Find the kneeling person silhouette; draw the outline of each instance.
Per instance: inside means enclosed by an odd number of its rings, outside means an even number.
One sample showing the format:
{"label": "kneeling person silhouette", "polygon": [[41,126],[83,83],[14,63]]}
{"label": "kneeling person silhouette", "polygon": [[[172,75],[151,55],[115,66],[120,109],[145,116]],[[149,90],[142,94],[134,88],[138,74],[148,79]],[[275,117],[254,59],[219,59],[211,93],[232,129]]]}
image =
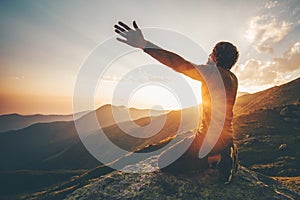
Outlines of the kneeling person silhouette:
{"label": "kneeling person silhouette", "polygon": [[[237,147],[234,143],[233,138],[232,120],[233,116],[233,108],[236,98],[238,83],[236,76],[230,70],[234,65],[239,57],[239,53],[236,47],[232,44],[228,42],[220,42],[215,45],[210,55],[206,64],[202,65],[196,65],[186,60],[180,56],[172,52],[163,49],[145,39],[142,33],[134,20],[133,24],[134,30],[122,22],[118,22],[115,26],[115,32],[119,34],[122,38],[117,38],[117,40],[133,47],[142,49],[146,53],[166,66],[191,78],[202,82],[201,90],[202,100],[202,117],[201,124],[194,138],[188,138],[174,145],[160,155],[159,164],[177,149],[187,141],[192,143],[182,156],[168,166],[162,169],[163,171],[176,172],[184,172],[192,170],[197,170],[201,168],[206,168],[210,165],[215,165],[220,172],[222,180],[227,184],[231,182],[234,172],[237,168]],[[199,151],[206,135],[209,126],[211,122],[212,106],[211,95],[206,82],[202,77],[202,73],[212,68],[216,69],[217,73],[209,75],[210,84],[214,84],[214,81],[221,81],[217,77],[221,76],[221,80],[225,90],[226,102],[226,111],[224,124],[219,138],[207,156],[201,159],[198,157]],[[224,102],[224,99],[219,100]]]}

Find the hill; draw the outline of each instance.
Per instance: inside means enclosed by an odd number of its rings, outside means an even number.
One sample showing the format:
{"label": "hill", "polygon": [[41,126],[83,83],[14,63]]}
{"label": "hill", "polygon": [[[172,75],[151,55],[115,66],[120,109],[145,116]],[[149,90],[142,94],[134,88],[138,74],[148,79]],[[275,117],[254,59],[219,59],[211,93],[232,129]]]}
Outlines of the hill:
{"label": "hill", "polygon": [[270,109],[281,106],[289,104],[297,103],[300,99],[300,78],[296,79],[283,85],[273,87],[266,90],[262,91],[252,94],[247,94],[239,97],[235,103],[234,112],[235,115],[238,115],[250,113],[256,110],[263,109]]}
{"label": "hill", "polygon": [[[277,177],[279,176],[286,177],[299,177],[300,175],[299,167],[300,152],[298,147],[300,143],[299,133],[300,125],[298,121],[287,121],[284,116],[280,115],[281,108],[277,108],[273,109],[267,109],[254,111],[254,112],[236,117],[233,122],[237,141],[240,147],[240,159],[243,164],[251,169],[264,174]],[[299,103],[297,108],[300,108]],[[298,115],[298,120],[300,120]]]}

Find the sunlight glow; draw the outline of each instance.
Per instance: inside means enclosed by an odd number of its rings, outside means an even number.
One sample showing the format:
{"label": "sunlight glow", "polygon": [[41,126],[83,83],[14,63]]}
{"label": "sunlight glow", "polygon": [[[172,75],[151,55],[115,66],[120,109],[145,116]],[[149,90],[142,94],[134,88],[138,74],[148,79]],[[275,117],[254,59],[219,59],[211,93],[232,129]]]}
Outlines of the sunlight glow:
{"label": "sunlight glow", "polygon": [[156,85],[148,85],[138,89],[131,97],[129,100],[129,107],[136,107],[136,105],[138,105],[144,108],[148,108],[161,107],[161,108],[166,110],[173,109],[180,109],[180,101],[177,97],[176,94],[174,94],[166,88],[162,86]]}

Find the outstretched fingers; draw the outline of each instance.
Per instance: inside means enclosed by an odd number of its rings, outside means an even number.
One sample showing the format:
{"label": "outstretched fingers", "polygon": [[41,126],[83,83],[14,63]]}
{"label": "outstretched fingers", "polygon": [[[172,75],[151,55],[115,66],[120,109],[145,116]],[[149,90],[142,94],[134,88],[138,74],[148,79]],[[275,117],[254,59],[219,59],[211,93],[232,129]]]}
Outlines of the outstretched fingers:
{"label": "outstretched fingers", "polygon": [[121,32],[125,32],[126,30],[118,25],[114,25],[114,27],[115,29],[120,31]]}
{"label": "outstretched fingers", "polygon": [[122,36],[126,38],[126,34],[118,29],[115,29],[115,32]]}
{"label": "outstretched fingers", "polygon": [[119,41],[127,44],[127,40],[126,40],[119,38],[115,38]]}
{"label": "outstretched fingers", "polygon": [[139,27],[137,25],[136,21],[133,21],[133,26],[135,29],[139,29]]}
{"label": "outstretched fingers", "polygon": [[143,35],[136,22],[134,20],[133,23],[133,29],[132,29],[127,25],[124,23],[120,21],[116,24],[114,26],[115,30],[114,31],[122,37],[116,38],[119,41],[131,45],[129,46],[138,47],[142,47],[145,40],[144,39]]}
{"label": "outstretched fingers", "polygon": [[132,29],[124,23],[120,21],[117,23],[128,31]]}
{"label": "outstretched fingers", "polygon": [[[124,23],[120,21],[119,20],[118,24],[114,25],[115,31],[117,33],[123,37],[127,38],[127,32],[133,29],[131,29],[131,28]],[[121,40],[123,40],[122,38]]]}

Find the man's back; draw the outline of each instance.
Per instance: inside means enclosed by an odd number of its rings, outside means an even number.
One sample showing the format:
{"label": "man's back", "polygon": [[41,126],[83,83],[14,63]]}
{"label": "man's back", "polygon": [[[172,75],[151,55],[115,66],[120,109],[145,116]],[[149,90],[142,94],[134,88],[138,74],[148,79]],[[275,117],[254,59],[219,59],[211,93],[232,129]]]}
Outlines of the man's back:
{"label": "man's back", "polygon": [[[236,97],[237,92],[238,82],[236,76],[230,71],[220,67],[217,67],[219,73],[210,74],[209,81],[209,83],[202,82],[202,88],[201,86],[202,94],[202,118],[201,122],[202,122],[201,132],[207,133],[206,132],[210,125],[214,123],[211,119],[212,111],[212,106],[218,107],[218,105],[224,104],[224,100],[221,93],[225,92],[225,96],[226,110],[224,123],[223,128],[221,135],[221,139],[226,143],[232,143],[233,134],[232,123],[233,113],[233,109]],[[220,74],[221,76],[221,81],[223,81],[225,91],[224,90],[216,91],[218,87],[213,86],[219,84],[215,81],[220,81]],[[218,115],[224,115],[221,110],[216,110],[215,108],[214,112]],[[214,105],[212,105],[211,100],[212,92],[215,98]],[[215,89],[215,91],[209,91],[207,84],[211,84],[211,88]],[[215,67],[217,66],[212,66],[208,65],[207,67]]]}

